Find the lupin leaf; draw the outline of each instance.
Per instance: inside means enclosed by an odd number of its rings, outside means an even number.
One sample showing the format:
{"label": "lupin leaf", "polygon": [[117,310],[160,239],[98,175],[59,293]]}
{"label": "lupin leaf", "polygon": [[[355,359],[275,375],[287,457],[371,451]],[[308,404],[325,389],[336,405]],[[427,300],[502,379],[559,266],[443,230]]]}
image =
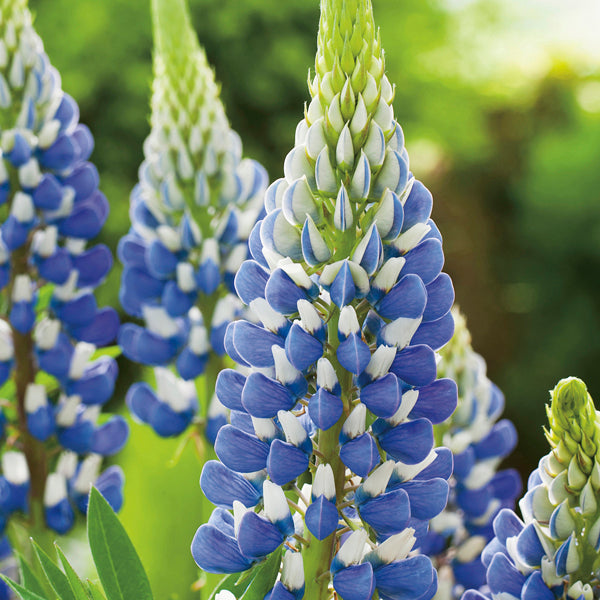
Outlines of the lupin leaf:
{"label": "lupin leaf", "polygon": [[88,580],[87,582],[88,592],[93,600],[107,600],[101,587],[97,582],[93,582]]}
{"label": "lupin leaf", "polygon": [[97,489],[91,488],[88,512],[88,537],[91,550],[100,580],[110,600],[149,600],[153,598],[148,579],[142,564],[132,543],[113,510]]}
{"label": "lupin leaf", "polygon": [[58,554],[71,588],[77,600],[89,600],[90,596],[86,591],[85,587],[66,557],[60,548],[56,544],[56,550]]}
{"label": "lupin leaf", "polygon": [[46,593],[42,585],[37,576],[29,564],[20,553],[15,552],[17,559],[18,559],[22,583],[25,588],[34,593],[42,596]]}
{"label": "lupin leaf", "polygon": [[118,345],[108,346],[109,347],[100,348],[95,351],[89,361],[94,361],[101,357],[106,356],[110,357],[115,358],[119,357],[122,353],[122,349]]}
{"label": "lupin leaf", "polygon": [[77,600],[66,575],[60,569],[35,541],[32,541],[35,552],[50,585],[54,591],[61,600]]}
{"label": "lupin leaf", "polygon": [[13,581],[4,575],[0,574],[0,578],[23,600],[45,600],[47,599],[29,590]]}

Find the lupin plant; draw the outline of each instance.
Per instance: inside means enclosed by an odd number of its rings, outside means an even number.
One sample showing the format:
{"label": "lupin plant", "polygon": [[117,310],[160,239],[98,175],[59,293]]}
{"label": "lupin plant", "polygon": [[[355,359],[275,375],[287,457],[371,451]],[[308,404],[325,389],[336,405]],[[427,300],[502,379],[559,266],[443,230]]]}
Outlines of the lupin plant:
{"label": "lupin plant", "polygon": [[0,520],[2,533],[13,515],[29,515],[21,521],[30,532],[46,526],[61,534],[72,528],[77,511],[85,513],[90,485],[95,482],[118,510],[122,501],[123,474],[118,466],[99,474],[103,457],[117,452],[127,440],[128,426],[120,416],[99,419],[102,408],[113,393],[118,368],[110,352],[95,350],[115,339],[120,322],[113,308],[98,308],[93,290],[104,280],[113,263],[109,249],[102,244],[88,245],[100,232],[109,212],[108,201],[98,189],[98,171],[88,159],[94,147],[89,129],[80,123],[77,103],[61,89],[60,75],[51,65],[34,27],[26,0],[0,0],[0,286],[0,379],[2,451],[0,485]]}
{"label": "lupin plant", "polygon": [[[212,70],[192,28],[185,0],[153,0],[152,7],[155,44],[151,131],[144,145],[144,160],[139,171],[139,181],[131,195],[131,230],[120,242],[119,256],[124,266],[120,296],[125,312],[143,320],[143,325],[130,323],[122,327],[119,342],[126,356],[136,362],[155,367],[156,390],[145,382],[134,383],[128,392],[127,403],[134,416],[165,437],[182,434],[194,420],[212,443],[219,428],[226,421],[225,410],[213,397],[216,377],[224,365],[224,336],[227,325],[240,314],[242,306],[233,289],[234,275],[248,255],[247,239],[253,226],[262,213],[262,198],[268,182],[266,172],[256,161],[242,158],[242,146],[238,136],[229,126]],[[198,403],[203,397],[202,414],[198,416]],[[205,377],[204,390],[200,386],[202,373]]]}
{"label": "lupin plant", "polygon": [[214,446],[220,461],[209,461],[202,470],[201,485],[206,497],[217,506],[208,523],[199,527],[192,543],[192,554],[202,570],[214,573],[236,573],[252,569],[261,586],[267,573],[272,577],[265,592],[271,600],[308,598],[322,600],[336,596],[345,600],[433,598],[438,578],[429,558],[416,552],[431,519],[445,508],[452,463],[450,450],[434,447],[433,425],[444,421],[456,407],[457,387],[451,379],[437,379],[436,353],[453,335],[451,278],[441,272],[444,261],[440,233],[431,219],[432,195],[410,172],[401,128],[394,118],[392,104],[395,91],[385,74],[384,56],[369,0],[322,0],[314,79],[309,77],[311,100],[297,128],[295,146],[285,159],[284,178],[274,181],[265,194],[266,217],[252,230],[249,243],[253,259],[243,263],[235,279],[235,288],[256,319],[234,321],[226,330],[225,347],[230,357],[246,371],[226,369],[218,376],[216,390],[220,402],[230,410],[230,423],[220,429]]}
{"label": "lupin plant", "polygon": [[498,470],[499,463],[513,450],[517,440],[515,426],[507,419],[499,420],[504,408],[504,396],[498,387],[487,378],[485,360],[473,350],[465,318],[458,308],[453,308],[455,330],[452,340],[440,351],[441,359],[438,365],[438,375],[456,380],[458,387],[458,405],[451,417],[434,428],[436,441],[452,450],[454,461],[453,475],[450,481],[450,497],[446,509],[432,520],[427,538],[421,545],[421,551],[432,557],[439,573],[439,588],[435,600],[450,600],[460,597],[465,589],[478,589],[486,584],[486,570],[481,560],[481,552],[494,535],[492,524],[495,517],[503,508],[512,508],[521,491],[521,479],[514,469]]}
{"label": "lupin plant", "polygon": [[483,560],[487,568],[488,593],[484,594],[471,590],[463,594],[463,600],[479,600],[490,596],[495,600],[592,600],[600,598],[600,417],[584,383],[579,379],[571,377],[560,381],[551,394],[551,404],[547,408],[549,424],[546,435],[552,451],[541,459],[538,467],[530,474],[527,492],[519,503],[523,520],[510,510],[503,509],[494,521],[495,536],[483,552]]}

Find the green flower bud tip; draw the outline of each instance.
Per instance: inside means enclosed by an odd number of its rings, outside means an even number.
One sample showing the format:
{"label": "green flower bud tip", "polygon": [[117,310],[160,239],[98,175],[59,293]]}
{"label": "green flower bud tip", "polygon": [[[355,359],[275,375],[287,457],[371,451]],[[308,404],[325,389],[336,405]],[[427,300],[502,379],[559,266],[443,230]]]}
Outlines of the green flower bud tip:
{"label": "green flower bud tip", "polygon": [[545,430],[548,441],[558,454],[559,461],[564,464],[573,455],[579,455],[579,463],[588,474],[593,463],[591,459],[596,455],[599,424],[597,420],[595,406],[584,382],[573,376],[560,381],[551,393],[551,405],[546,407],[550,430]]}

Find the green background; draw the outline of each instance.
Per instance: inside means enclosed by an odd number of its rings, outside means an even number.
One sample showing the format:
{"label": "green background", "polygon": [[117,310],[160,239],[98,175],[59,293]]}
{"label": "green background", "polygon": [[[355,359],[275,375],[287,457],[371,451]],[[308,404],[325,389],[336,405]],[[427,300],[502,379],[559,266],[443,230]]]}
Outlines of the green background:
{"label": "green background", "polygon": [[[600,55],[590,52],[588,24],[598,15],[592,1],[564,7],[556,1],[519,3],[511,1],[373,0],[387,59],[388,76],[397,86],[395,112],[404,129],[414,172],[435,193],[434,217],[445,238],[446,269],[454,279],[458,302],[467,315],[476,348],[487,359],[491,378],[501,386],[507,397],[507,412],[519,429],[521,445],[509,461],[526,475],[545,451],[542,429],[547,392],[561,376],[576,375],[585,379],[591,391],[600,395],[600,160]],[[148,105],[151,76],[151,30],[148,0],[29,0],[51,61],[62,74],[64,88],[80,103],[81,120],[90,127],[96,139],[95,160],[113,211],[101,237],[113,250],[128,226],[128,197],[142,159],[142,143],[148,132]],[[244,141],[246,154],[262,161],[273,179],[279,177],[307,96],[306,75],[315,58],[318,0],[191,0],[194,25],[223,86],[223,98],[232,124]],[[189,585],[198,576],[188,548],[200,520],[199,466],[191,446],[174,465],[177,442],[160,440],[147,429],[133,424],[131,441],[119,458],[128,476],[123,520],[149,572],[156,598],[193,598]],[[123,360],[115,408],[121,406],[127,386],[141,374]],[[102,303],[118,304],[119,265],[101,291]]]}

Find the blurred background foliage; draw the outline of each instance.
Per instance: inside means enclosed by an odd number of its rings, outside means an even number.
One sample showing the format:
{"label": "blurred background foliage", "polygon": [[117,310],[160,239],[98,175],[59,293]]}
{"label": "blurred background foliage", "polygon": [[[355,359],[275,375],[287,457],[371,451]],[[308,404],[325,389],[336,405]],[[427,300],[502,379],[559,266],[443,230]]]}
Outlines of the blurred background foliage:
{"label": "blurred background foliage", "polygon": [[[520,430],[520,447],[509,461],[526,475],[545,451],[542,429],[547,392],[562,376],[577,375],[586,381],[592,394],[600,395],[600,45],[594,25],[600,18],[600,5],[594,0],[565,3],[558,0],[374,0],[391,80],[397,84],[395,110],[405,132],[413,170],[435,194],[434,216],[445,238],[446,269],[453,276],[459,303],[467,315],[476,349],[487,359],[491,378],[501,386],[507,396],[507,412]],[[128,195],[136,180],[148,124],[152,42],[148,0],[29,0],[51,61],[61,71],[64,89],[76,98],[97,142],[94,156],[112,212],[103,236],[112,249],[128,228]],[[294,132],[307,96],[306,75],[315,58],[318,0],[190,0],[194,23],[223,88],[223,97],[231,122],[244,141],[246,154],[262,161],[273,179],[282,175],[283,158],[292,145]],[[174,461],[178,442],[160,440],[149,430],[133,424],[131,442],[119,458],[127,474],[126,501],[122,516],[149,572],[157,599],[199,597],[189,588],[197,573],[187,547],[200,520],[199,468],[193,443]],[[121,360],[120,385],[114,407],[121,405],[128,384],[141,374]],[[119,265],[101,291],[103,303],[118,304]]]}

